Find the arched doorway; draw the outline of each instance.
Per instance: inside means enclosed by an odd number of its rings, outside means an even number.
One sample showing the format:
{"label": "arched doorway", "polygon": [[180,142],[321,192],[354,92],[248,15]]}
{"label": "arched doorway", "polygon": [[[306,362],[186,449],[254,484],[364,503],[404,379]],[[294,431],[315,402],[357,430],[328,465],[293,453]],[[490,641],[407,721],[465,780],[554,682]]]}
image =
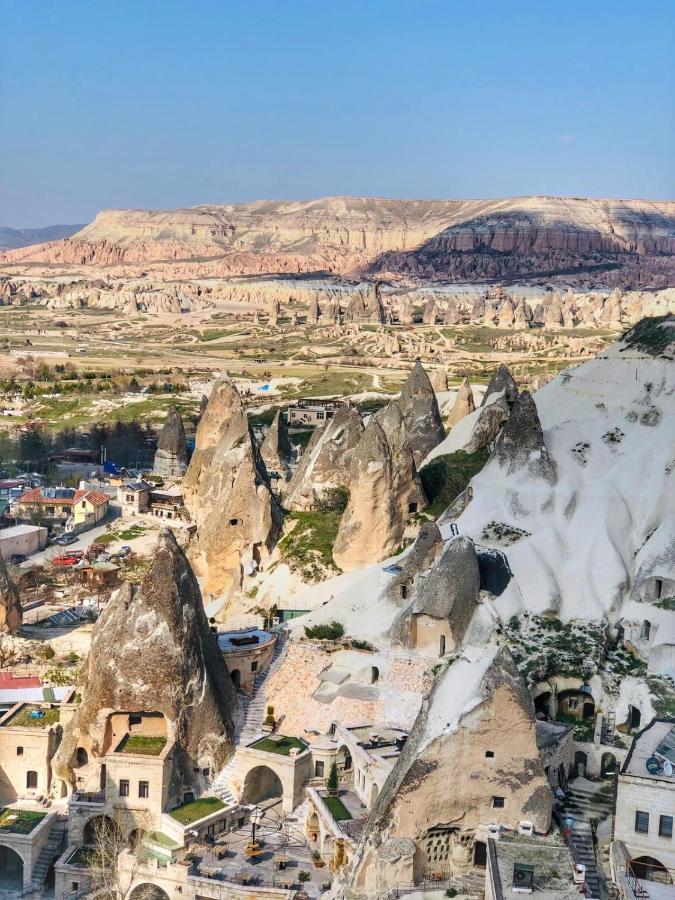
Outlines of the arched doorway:
{"label": "arched doorway", "polygon": [[87,765],[89,761],[88,754],[86,749],[82,747],[77,747],[76,753],[75,766],[79,768]]}
{"label": "arched doorway", "polygon": [[314,807],[310,807],[310,811],[307,819],[306,826],[307,836],[311,843],[318,844],[318,841],[320,832],[320,828],[318,815]]}
{"label": "arched doorway", "polygon": [[24,867],[22,858],[12,849],[4,845],[0,845],[0,889],[5,890],[22,892],[23,886],[23,873]]}
{"label": "arched doorway", "polygon": [[352,769],[352,758],[349,750],[344,744],[338,749],[337,760],[338,769],[349,773]]}
{"label": "arched doorway", "polygon": [[156,885],[149,883],[144,883],[136,886],[132,891],[130,895],[130,900],[170,900],[169,896],[163,889]]}
{"label": "arched doorway", "polygon": [[584,777],[586,773],[587,761],[587,754],[582,751],[576,751],[574,761],[574,777]]}
{"label": "arched doorway", "polygon": [[130,832],[128,840],[129,845],[132,850],[135,851],[145,838],[146,833],[143,829],[135,829]]}
{"label": "arched doorway", "polygon": [[241,674],[240,670],[236,669],[231,671],[230,675],[233,682],[237,690],[239,690],[241,686]]}
{"label": "arched doorway", "polygon": [[634,731],[639,729],[641,721],[641,714],[640,710],[636,707],[629,705],[628,710],[628,727],[629,731]]}
{"label": "arched doorway", "polygon": [[629,865],[635,877],[641,880],[650,881],[663,884],[673,884],[672,875],[668,870],[658,859],[648,856],[641,856],[630,861]]}
{"label": "arched doorway", "polygon": [[371,669],[371,683],[376,683],[379,679],[379,668],[376,666],[372,666]]}
{"label": "arched doorway", "polygon": [[474,843],[474,853],[473,858],[474,866],[484,868],[487,864],[487,847],[485,842],[476,840]]}
{"label": "arched doorway", "polygon": [[617,761],[615,755],[609,752],[607,752],[602,755],[601,762],[601,777],[612,778],[616,775],[617,769]]}
{"label": "arched doorway", "polygon": [[558,693],[558,708],[559,712],[579,719],[588,720],[593,719],[595,712],[595,703],[591,694],[581,690],[565,690]]}
{"label": "arched doorway", "polygon": [[539,695],[534,699],[535,712],[541,714],[538,717],[544,716],[547,720],[551,715],[551,707],[552,695],[551,691],[545,691]]}
{"label": "arched doorway", "polygon": [[268,766],[261,765],[250,770],[245,777],[242,796],[242,803],[257,804],[270,799],[281,798],[283,794],[283,787],[280,777]]}
{"label": "arched doorway", "polygon": [[370,800],[369,809],[372,810],[376,804],[379,794],[379,790],[378,786],[375,782],[371,787],[370,796]]}
{"label": "arched doorway", "polygon": [[123,837],[120,827],[108,816],[104,815],[100,815],[90,818],[85,825],[83,833],[83,844],[90,847],[99,845],[102,843],[122,845]]}

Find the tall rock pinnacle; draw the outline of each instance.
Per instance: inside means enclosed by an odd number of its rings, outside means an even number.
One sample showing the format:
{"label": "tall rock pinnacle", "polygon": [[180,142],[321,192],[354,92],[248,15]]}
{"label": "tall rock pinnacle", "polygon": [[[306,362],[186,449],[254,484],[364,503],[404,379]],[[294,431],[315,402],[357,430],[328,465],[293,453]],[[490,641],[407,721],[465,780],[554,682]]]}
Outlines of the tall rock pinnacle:
{"label": "tall rock pinnacle", "polygon": [[445,433],[435,394],[428,376],[421,363],[417,361],[401,392],[399,404],[405,423],[409,441],[414,457],[416,465],[420,465],[430,451],[444,439]]}
{"label": "tall rock pinnacle", "polygon": [[197,526],[197,540],[190,554],[197,573],[203,578],[205,591],[228,600],[241,590],[245,572],[254,572],[273,548],[279,532],[282,516],[281,510],[272,493],[265,465],[261,458],[239,394],[228,378],[221,378],[216,384],[197,432],[195,449],[183,483],[185,504]]}
{"label": "tall rock pinnacle", "polygon": [[184,474],[187,464],[187,447],[183,422],[181,415],[176,406],[172,405],[169,410],[158,440],[158,446],[154,462],[154,469],[157,474],[166,477],[179,477]]}
{"label": "tall rock pinnacle", "polygon": [[163,733],[168,744],[175,743],[171,758],[172,782],[180,797],[184,788],[201,786],[202,770],[217,771],[231,755],[235,720],[239,717],[239,703],[233,685],[224,668],[218,647],[205,615],[199,585],[182,550],[169,530],[161,531],[153,561],[140,586],[125,583],[105,607],[94,628],[86,666],[82,700],[72,720],[67,723],[55,760],[55,773],[67,784],[73,784],[77,748],[84,748],[90,763],[77,774],[85,779],[85,789],[98,789],[103,756],[114,751],[131,725],[125,720],[130,714],[150,715],[154,734]]}
{"label": "tall rock pinnacle", "polygon": [[3,557],[0,554],[0,633],[16,634],[20,630],[22,623],[22,610],[18,591],[11,579]]}

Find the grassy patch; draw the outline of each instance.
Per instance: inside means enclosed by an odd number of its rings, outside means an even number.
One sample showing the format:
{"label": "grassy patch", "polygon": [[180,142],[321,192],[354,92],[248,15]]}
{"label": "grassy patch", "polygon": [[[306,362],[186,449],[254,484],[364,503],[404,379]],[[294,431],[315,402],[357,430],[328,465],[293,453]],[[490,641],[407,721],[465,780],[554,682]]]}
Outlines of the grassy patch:
{"label": "grassy patch", "polygon": [[675,341],[675,316],[671,313],[661,316],[644,318],[621,337],[627,348],[634,348],[655,357],[659,356],[665,353]]}
{"label": "grassy patch", "polygon": [[[59,723],[60,713],[58,708],[44,708],[34,705],[27,705],[22,708],[10,719],[8,724],[12,727],[22,727],[45,728],[50,725]],[[43,714],[39,716],[31,715],[37,712]]]}
{"label": "grassy patch", "polygon": [[159,736],[127,735],[118,748],[117,752],[143,755],[156,756],[160,754],[166,745],[166,738]]}
{"label": "grassy patch", "polygon": [[158,831],[152,831],[147,834],[146,839],[147,842],[167,850],[175,850],[180,849],[180,845],[163,833]]}
{"label": "grassy patch", "polygon": [[342,512],[337,510],[322,512],[296,512],[289,514],[289,518],[296,521],[296,526],[278,542],[283,561],[287,563],[291,570],[299,573],[305,582],[317,583],[325,579],[328,574],[339,574],[340,570],[333,561],[332,550],[337,535]]}
{"label": "grassy patch", "polygon": [[145,526],[133,525],[128,528],[121,531],[113,531],[103,535],[96,539],[96,543],[105,545],[119,541],[129,541],[142,536],[146,530]]}
{"label": "grassy patch", "polygon": [[340,821],[351,820],[352,816],[339,797],[328,795],[322,797],[323,802],[330,812],[334,820],[339,822]]}
{"label": "grassy patch", "polygon": [[96,849],[80,847],[76,849],[67,860],[68,865],[86,868],[99,868],[102,866],[100,855]]}
{"label": "grassy patch", "polygon": [[186,804],[185,804],[169,812],[170,816],[183,825],[189,825],[224,808],[224,804],[218,797],[203,797]]}
{"label": "grassy patch", "polygon": [[423,487],[430,504],[426,511],[434,517],[439,516],[466,488],[473,477],[482,470],[489,457],[488,450],[482,450],[471,454],[460,451],[453,454],[438,457],[420,470],[420,476]]}
{"label": "grassy patch", "polygon": [[301,751],[305,750],[307,745],[298,738],[287,736],[279,735],[274,738],[270,737],[264,737],[254,743],[251,748],[281,755],[288,756],[291,749],[296,748]]}
{"label": "grassy patch", "polygon": [[7,832],[26,835],[31,833],[36,826],[45,818],[46,814],[41,812],[26,810],[4,808],[0,810],[0,832]]}

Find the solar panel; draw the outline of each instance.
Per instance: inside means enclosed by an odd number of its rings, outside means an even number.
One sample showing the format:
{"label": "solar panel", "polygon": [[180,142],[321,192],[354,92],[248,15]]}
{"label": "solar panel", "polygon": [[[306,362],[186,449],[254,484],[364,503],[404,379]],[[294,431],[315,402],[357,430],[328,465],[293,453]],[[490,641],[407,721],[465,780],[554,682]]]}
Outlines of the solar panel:
{"label": "solar panel", "polygon": [[675,765],[675,728],[671,728],[669,732],[657,747],[655,752],[665,759],[669,761],[671,765]]}

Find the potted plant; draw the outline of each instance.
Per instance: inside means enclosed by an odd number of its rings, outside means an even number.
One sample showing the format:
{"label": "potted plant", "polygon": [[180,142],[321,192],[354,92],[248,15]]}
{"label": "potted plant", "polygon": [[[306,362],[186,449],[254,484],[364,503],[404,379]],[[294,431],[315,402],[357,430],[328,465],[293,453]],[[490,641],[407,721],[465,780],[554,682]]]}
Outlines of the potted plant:
{"label": "potted plant", "polygon": [[325,865],[325,863],[319,852],[315,849],[312,853],[312,857],[314,864],[315,868],[323,868]]}
{"label": "potted plant", "polygon": [[338,784],[339,786],[337,764],[334,760],[331,765],[327,782],[327,788],[330,796],[337,796],[338,792]]}
{"label": "potted plant", "polygon": [[298,875],[298,880],[301,884],[305,884],[311,880],[311,873],[305,870],[301,870]]}
{"label": "potted plant", "polygon": [[276,725],[274,714],[274,708],[272,705],[268,705],[266,711],[266,716],[263,723],[262,728],[263,733],[272,733]]}

